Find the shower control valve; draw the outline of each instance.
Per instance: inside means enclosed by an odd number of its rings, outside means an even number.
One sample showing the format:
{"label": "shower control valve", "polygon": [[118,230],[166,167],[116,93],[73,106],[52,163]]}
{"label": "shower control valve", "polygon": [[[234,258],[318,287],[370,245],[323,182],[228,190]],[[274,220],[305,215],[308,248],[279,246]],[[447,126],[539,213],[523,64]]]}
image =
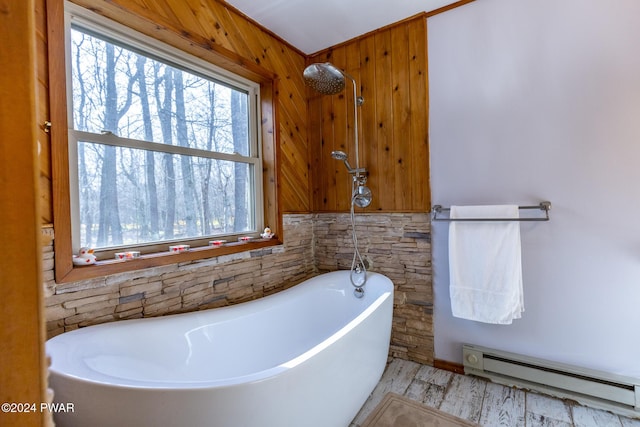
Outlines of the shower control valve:
{"label": "shower control valve", "polygon": [[360,186],[364,186],[366,184],[367,180],[367,173],[365,168],[362,168],[354,170],[353,178],[353,182]]}

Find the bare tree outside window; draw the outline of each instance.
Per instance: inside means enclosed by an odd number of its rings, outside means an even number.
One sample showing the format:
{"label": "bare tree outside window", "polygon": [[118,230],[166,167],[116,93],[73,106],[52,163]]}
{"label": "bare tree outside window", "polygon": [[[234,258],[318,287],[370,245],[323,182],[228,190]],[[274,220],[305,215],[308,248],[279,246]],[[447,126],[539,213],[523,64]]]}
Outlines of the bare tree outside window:
{"label": "bare tree outside window", "polygon": [[204,72],[190,71],[178,61],[165,60],[99,35],[96,31],[74,26],[71,31],[71,51],[73,123],[69,138],[77,147],[77,172],[79,209],[79,244],[99,248],[149,244],[180,239],[194,239],[257,231],[254,194],[256,190],[254,176],[259,160],[256,143],[251,141],[250,95],[247,89],[238,88]]}

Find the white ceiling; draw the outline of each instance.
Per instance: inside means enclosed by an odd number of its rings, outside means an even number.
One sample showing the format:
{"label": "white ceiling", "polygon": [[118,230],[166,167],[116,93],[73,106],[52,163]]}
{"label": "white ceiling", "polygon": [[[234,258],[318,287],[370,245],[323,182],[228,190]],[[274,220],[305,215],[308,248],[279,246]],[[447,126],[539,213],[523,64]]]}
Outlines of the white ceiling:
{"label": "white ceiling", "polygon": [[272,0],[225,0],[230,4],[304,53],[311,54],[422,12],[428,12],[455,2],[454,0]]}

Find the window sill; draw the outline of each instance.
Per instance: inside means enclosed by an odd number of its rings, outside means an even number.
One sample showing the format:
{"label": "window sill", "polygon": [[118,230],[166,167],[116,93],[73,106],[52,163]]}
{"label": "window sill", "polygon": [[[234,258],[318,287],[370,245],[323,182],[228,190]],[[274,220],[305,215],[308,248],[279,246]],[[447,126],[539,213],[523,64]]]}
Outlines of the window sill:
{"label": "window sill", "polygon": [[245,243],[230,243],[221,247],[205,247],[193,248],[188,251],[179,253],[164,252],[158,253],[141,255],[139,258],[125,261],[115,260],[99,261],[92,265],[73,267],[64,277],[60,278],[56,277],[56,283],[68,283],[132,271],[198,260],[213,258],[226,255],[249,251],[282,244],[281,240],[277,238],[267,240],[261,240]]}
{"label": "window sill", "polygon": [[66,47],[65,43],[64,2],[60,0],[47,1],[48,57],[56,60],[49,60],[49,80],[59,82],[49,87],[50,121],[54,124],[49,135],[50,141],[52,184],[52,202],[55,234],[54,245],[54,273],[56,283],[68,283],[133,271],[212,258],[220,256],[245,252],[282,244],[282,214],[279,193],[280,177],[280,152],[278,140],[278,108],[277,75],[253,61],[226,50],[211,49],[211,44],[195,42],[190,33],[187,38],[180,28],[164,27],[159,32],[157,23],[128,9],[104,2],[93,1],[80,3],[101,3],[95,11],[104,16],[166,43],[247,79],[260,84],[260,106],[262,122],[256,131],[260,133],[262,142],[263,196],[263,220],[279,237],[268,241],[259,241],[229,245],[217,248],[207,246],[180,253],[161,252],[143,255],[138,259],[123,261],[102,261],[90,266],[74,266],[72,260],[73,253],[70,196],[68,118],[65,63]]}

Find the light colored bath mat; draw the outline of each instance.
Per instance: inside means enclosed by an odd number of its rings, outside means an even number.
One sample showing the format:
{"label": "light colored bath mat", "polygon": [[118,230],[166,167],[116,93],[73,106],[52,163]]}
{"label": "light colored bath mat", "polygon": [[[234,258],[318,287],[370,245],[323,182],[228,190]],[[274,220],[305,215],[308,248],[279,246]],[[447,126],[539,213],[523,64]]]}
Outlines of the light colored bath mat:
{"label": "light colored bath mat", "polygon": [[479,427],[479,425],[456,417],[410,400],[394,393],[388,393],[380,403],[367,418],[361,427]]}

